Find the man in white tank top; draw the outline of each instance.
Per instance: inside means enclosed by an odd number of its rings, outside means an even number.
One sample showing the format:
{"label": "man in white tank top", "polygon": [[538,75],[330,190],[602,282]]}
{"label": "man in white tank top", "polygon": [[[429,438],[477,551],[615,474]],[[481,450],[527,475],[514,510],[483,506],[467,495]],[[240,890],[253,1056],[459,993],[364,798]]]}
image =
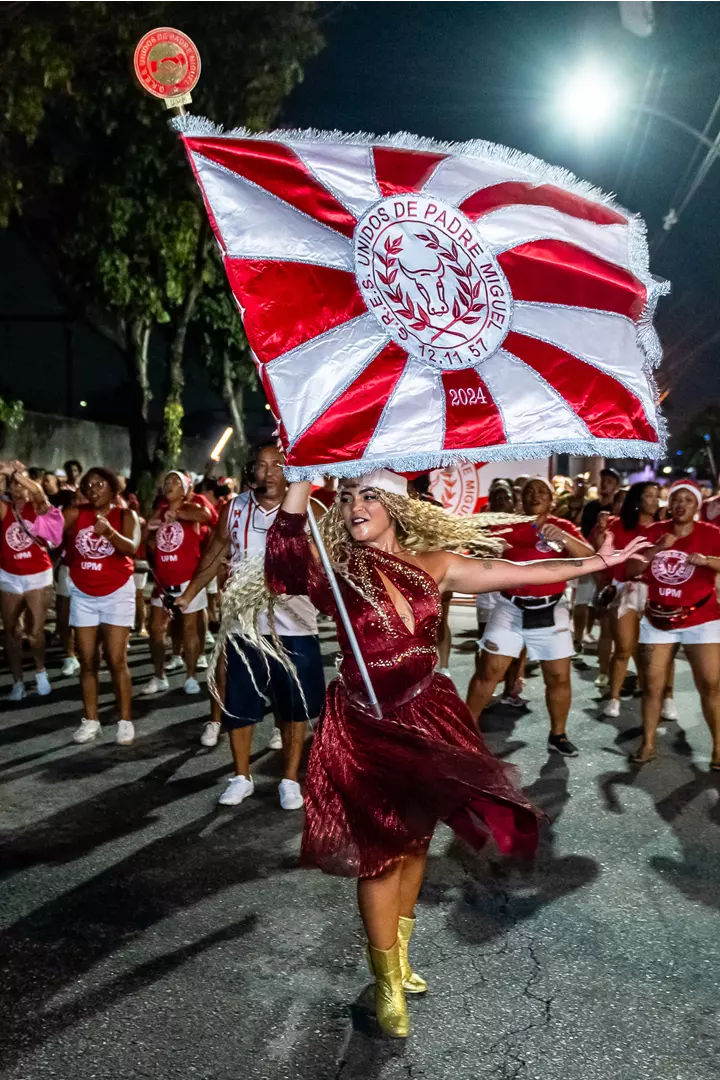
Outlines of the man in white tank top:
{"label": "man in white tank top", "polygon": [[[307,596],[296,596],[277,608],[275,614],[276,630],[295,665],[306,705],[295,682],[279,663],[270,661],[270,677],[257,650],[247,648],[242,659],[234,647],[227,650],[227,676],[223,725],[229,736],[236,771],[219,801],[224,805],[238,805],[255,790],[249,767],[253,725],[262,721],[269,697],[278,724],[270,744],[273,749],[282,747],[284,769],[279,791],[281,807],[288,810],[302,808],[303,798],[297,778],[308,721],[319,715],[324,701],[325,680],[317,630],[317,613]],[[264,554],[268,532],[281,505],[287,486],[282,470],[283,454],[273,443],[259,447],[255,459],[253,488],[234,497],[224,509],[209,545],[192,581],[176,604],[182,608],[217,572],[220,559],[229,553],[231,566],[236,566],[247,558]],[[220,724],[209,720],[202,737],[203,745],[212,746],[217,743]],[[271,633],[267,617],[262,615],[259,628],[263,634]]]}

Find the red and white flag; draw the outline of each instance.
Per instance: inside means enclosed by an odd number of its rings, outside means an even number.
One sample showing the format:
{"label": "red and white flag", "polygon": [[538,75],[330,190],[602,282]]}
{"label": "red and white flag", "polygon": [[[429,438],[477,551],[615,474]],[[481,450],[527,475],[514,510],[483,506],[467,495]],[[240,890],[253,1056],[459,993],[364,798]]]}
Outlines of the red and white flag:
{"label": "red and white flag", "polygon": [[176,122],[201,190],[267,397],[280,422],[291,477],[298,479],[323,472],[354,476],[380,466],[402,470],[434,468],[460,460],[485,461],[545,457],[553,451],[641,458],[662,456],[664,441],[651,371],[662,355],[651,321],[658,296],[669,287],[650,276],[644,224],[605,195],[565,171],[488,142],[451,146],[405,136],[378,138],[314,132],[224,133],[204,120],[186,116]]}

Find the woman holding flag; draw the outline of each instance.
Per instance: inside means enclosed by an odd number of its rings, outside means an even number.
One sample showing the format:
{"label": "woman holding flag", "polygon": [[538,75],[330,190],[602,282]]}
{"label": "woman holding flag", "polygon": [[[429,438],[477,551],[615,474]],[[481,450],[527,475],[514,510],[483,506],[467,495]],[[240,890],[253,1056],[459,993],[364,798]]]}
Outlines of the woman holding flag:
{"label": "woman holding flag", "polygon": [[[342,657],[339,676],[331,685],[308,767],[302,861],[328,873],[358,877],[358,902],[368,939],[368,958],[375,980],[378,1023],[385,1034],[403,1038],[409,1031],[405,994],[423,993],[428,985],[411,967],[407,951],[429,843],[439,818],[478,850],[491,837],[503,854],[532,856],[537,843],[539,813],[519,790],[516,770],[492,757],[450,679],[436,672],[436,637],[444,592],[473,593],[564,581],[617,565],[647,545],[640,538],[620,553],[606,547],[588,559],[558,559],[520,565],[487,556],[499,553],[503,545],[483,532],[476,520],[455,518],[434,505],[407,497],[404,478],[383,468],[359,479],[340,481],[336,503],[319,525],[327,551],[339,576],[341,591],[382,709],[381,720],[373,712],[330,587],[306,532],[309,482],[291,483],[268,537],[265,572],[270,594],[309,594],[318,609],[335,618]],[[243,610],[243,592],[250,601],[251,581],[238,574],[228,585],[234,611]],[[480,559],[452,553],[470,547],[486,555]],[[252,639],[254,630],[246,624],[242,636]],[[257,607],[267,603],[267,594],[254,600]]]}

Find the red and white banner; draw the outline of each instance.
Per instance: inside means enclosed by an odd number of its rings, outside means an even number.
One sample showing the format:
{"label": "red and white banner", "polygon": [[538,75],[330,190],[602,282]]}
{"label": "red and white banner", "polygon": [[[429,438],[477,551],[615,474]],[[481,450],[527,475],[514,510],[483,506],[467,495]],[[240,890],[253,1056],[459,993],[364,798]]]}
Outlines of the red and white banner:
{"label": "red and white banner", "polygon": [[546,457],[552,452],[643,458],[663,456],[663,439],[651,369],[660,361],[660,346],[651,324],[656,300],[668,287],[650,276],[644,223],[580,180],[539,160],[485,142],[452,147],[406,136],[379,139],[312,132],[224,133],[206,121],[187,116],[175,121],[199,184],[269,402],[279,419],[291,478],[309,477],[320,472],[354,476],[379,466],[418,471],[465,460],[484,461]]}
{"label": "red and white banner", "polygon": [[549,476],[550,458],[545,462],[540,462],[536,459],[487,463],[479,463],[463,460],[452,466],[434,470],[430,474],[430,491],[432,496],[454,515],[463,516],[478,513],[487,508],[490,487],[493,481],[500,478],[513,480],[519,476]]}

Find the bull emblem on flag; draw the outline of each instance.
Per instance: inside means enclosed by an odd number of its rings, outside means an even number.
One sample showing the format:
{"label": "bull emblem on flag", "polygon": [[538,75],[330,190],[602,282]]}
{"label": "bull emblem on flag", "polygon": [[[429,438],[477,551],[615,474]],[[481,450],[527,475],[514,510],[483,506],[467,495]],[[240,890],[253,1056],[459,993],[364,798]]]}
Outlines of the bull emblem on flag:
{"label": "bull emblem on flag", "polygon": [[453,146],[404,136],[379,138],[313,132],[225,133],[200,118],[175,119],[203,196],[268,401],[279,422],[291,479],[305,479],[319,472],[358,476],[377,467],[423,471],[468,461],[527,459],[561,452],[643,458],[664,456],[664,431],[651,372],[662,356],[652,319],[658,298],[670,287],[650,274],[644,223],[598,190],[562,170],[510,149],[482,142]]}
{"label": "bull emblem on flag", "polygon": [[437,265],[431,269],[421,269],[411,270],[399,262],[400,268],[405,276],[413,282],[420,296],[422,302],[426,304],[428,312],[433,315],[442,315],[448,312],[449,308],[445,298],[445,290],[443,282],[445,267],[438,256]]}

